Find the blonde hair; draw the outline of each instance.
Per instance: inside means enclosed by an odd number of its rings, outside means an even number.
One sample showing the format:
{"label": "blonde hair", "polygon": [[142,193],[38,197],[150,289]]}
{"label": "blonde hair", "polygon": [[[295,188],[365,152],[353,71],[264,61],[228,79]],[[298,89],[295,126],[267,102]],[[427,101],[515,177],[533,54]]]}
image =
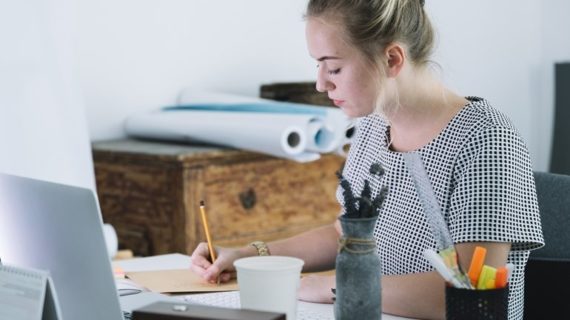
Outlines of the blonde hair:
{"label": "blonde hair", "polygon": [[407,57],[412,64],[418,67],[427,67],[434,47],[435,37],[435,32],[427,14],[424,10],[424,0],[309,0],[305,18],[321,18],[329,23],[338,24],[346,42],[358,50],[371,67],[370,71],[376,71],[378,75],[377,79],[378,95],[376,101],[376,112],[385,115],[395,112],[399,105],[399,98],[394,79],[386,79],[385,74],[386,58],[381,54],[388,45],[395,42],[401,43],[406,46]]}
{"label": "blonde hair", "polygon": [[310,0],[307,7],[306,18],[319,17],[339,19],[347,41],[354,46],[372,63],[378,62],[379,55],[383,48],[394,42],[400,42],[406,45],[410,60],[416,65],[421,66],[428,63],[433,49],[435,36],[433,27],[423,7],[424,0]]}

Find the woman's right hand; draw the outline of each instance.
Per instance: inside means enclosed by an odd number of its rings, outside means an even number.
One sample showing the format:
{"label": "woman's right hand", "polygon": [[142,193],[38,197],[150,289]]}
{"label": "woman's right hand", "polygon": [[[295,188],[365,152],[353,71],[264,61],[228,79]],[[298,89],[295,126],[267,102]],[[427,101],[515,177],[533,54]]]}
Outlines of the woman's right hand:
{"label": "woman's right hand", "polygon": [[191,259],[191,270],[210,283],[216,283],[218,280],[223,283],[227,282],[236,277],[236,273],[233,264],[234,261],[240,258],[256,255],[255,248],[251,247],[241,248],[228,248],[216,247],[214,248],[217,258],[213,265],[209,259],[210,256],[207,243],[201,242],[197,247],[192,254]]}

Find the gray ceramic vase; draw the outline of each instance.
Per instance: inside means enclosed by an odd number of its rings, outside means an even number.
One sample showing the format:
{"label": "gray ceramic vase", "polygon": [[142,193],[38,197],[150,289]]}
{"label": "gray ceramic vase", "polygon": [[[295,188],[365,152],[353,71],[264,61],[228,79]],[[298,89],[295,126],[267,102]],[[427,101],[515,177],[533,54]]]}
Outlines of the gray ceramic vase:
{"label": "gray ceramic vase", "polygon": [[362,319],[370,320],[381,319],[381,263],[378,255],[373,233],[378,217],[368,218],[347,218],[340,216],[339,220],[343,231],[343,236],[339,241],[339,252],[336,258],[336,299],[334,305],[335,320]]}

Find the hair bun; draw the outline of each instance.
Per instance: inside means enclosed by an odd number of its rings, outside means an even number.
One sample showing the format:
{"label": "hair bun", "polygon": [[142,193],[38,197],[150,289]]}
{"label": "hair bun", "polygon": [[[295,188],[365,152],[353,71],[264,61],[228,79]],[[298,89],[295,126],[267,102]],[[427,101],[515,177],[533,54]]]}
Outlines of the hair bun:
{"label": "hair bun", "polygon": [[425,0],[420,0],[420,3],[422,7],[425,5]]}

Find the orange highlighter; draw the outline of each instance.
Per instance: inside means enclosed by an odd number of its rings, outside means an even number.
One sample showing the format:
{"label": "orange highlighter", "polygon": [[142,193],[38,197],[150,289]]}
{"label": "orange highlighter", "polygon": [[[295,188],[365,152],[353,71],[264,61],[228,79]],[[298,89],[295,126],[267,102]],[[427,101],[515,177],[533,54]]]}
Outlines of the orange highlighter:
{"label": "orange highlighter", "polygon": [[501,267],[496,270],[495,284],[495,288],[502,288],[506,287],[507,283],[508,272],[506,267]]}
{"label": "orange highlighter", "polygon": [[486,254],[486,248],[477,246],[474,251],[469,269],[468,274],[470,280],[473,286],[476,287],[483,267]]}

